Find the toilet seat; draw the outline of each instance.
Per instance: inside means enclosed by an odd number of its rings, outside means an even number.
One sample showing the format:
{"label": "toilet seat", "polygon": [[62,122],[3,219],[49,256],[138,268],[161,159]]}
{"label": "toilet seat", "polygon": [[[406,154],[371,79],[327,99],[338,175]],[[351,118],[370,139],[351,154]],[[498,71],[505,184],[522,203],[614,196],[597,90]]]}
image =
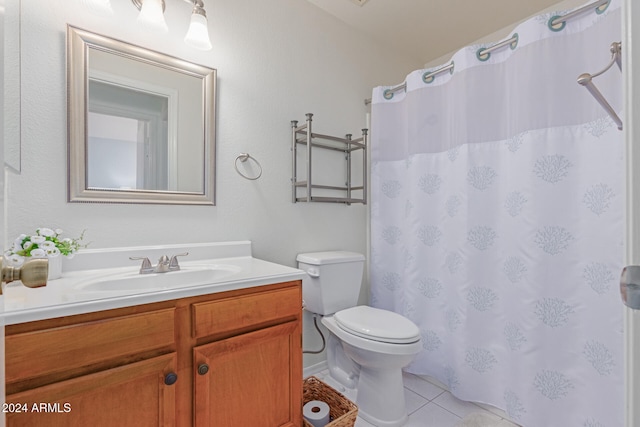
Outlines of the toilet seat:
{"label": "toilet seat", "polygon": [[351,334],[364,338],[377,341],[395,344],[408,344],[416,342],[420,340],[420,332],[417,326],[408,319],[396,313],[386,310],[365,306],[358,306],[346,309],[337,312],[333,317],[338,327]]}

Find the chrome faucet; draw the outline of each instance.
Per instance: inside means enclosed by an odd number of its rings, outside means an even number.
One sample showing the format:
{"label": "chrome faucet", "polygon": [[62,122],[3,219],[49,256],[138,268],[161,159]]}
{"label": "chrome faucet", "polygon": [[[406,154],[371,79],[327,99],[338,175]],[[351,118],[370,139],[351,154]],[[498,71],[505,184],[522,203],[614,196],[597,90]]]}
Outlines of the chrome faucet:
{"label": "chrome faucet", "polygon": [[164,255],[159,258],[157,265],[155,267],[154,272],[159,273],[164,273],[169,271],[169,258],[165,255]]}
{"label": "chrome faucet", "polygon": [[186,252],[185,253],[177,254],[172,256],[169,262],[168,267],[168,271],[176,271],[180,270],[180,265],[179,265],[177,257],[190,255],[188,254],[190,253]]}
{"label": "chrome faucet", "polygon": [[142,260],[142,264],[140,270],[140,274],[160,273],[164,273],[172,271],[179,271],[180,268],[177,257],[182,256],[187,256],[189,252],[173,255],[169,260],[169,256],[164,255],[160,257],[156,266],[152,266],[152,265],[148,257],[130,257],[131,260]]}
{"label": "chrome faucet", "polygon": [[139,273],[142,274],[146,274],[153,273],[155,269],[154,268],[151,264],[149,258],[145,257],[130,257],[130,260],[142,260],[142,264]]}

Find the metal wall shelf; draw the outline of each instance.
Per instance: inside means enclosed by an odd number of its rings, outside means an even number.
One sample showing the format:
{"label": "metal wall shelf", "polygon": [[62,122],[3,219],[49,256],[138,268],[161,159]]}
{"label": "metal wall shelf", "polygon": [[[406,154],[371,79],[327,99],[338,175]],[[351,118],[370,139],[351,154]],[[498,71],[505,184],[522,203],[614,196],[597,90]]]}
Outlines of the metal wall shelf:
{"label": "metal wall shelf", "polygon": [[[320,134],[312,132],[312,120],[313,114],[308,113],[305,125],[298,126],[298,121],[291,121],[292,131],[292,199],[293,203],[300,202],[342,203],[346,204],[359,203],[366,204],[367,182],[367,158],[366,153],[368,137],[368,129],[362,129],[362,137],[357,139],[351,139],[351,134],[347,134],[344,138]],[[346,182],[344,186],[321,185],[312,183],[312,154],[315,148],[338,151],[345,153],[346,173]],[[362,150],[362,185],[352,186],[352,152]],[[306,146],[306,177],[302,180],[298,181],[298,145]],[[314,194],[314,190],[338,191],[342,196],[334,197]],[[361,192],[361,198],[354,197],[352,192]],[[300,189],[307,189],[303,196],[298,195]],[[337,144],[318,142],[316,140],[330,141]]]}

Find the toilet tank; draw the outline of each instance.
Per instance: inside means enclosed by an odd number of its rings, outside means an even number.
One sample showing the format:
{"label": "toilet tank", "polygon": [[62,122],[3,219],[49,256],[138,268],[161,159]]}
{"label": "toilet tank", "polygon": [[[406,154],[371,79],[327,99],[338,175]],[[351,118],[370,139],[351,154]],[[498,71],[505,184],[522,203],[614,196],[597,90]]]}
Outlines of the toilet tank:
{"label": "toilet tank", "polygon": [[329,315],[346,308],[352,307],[357,305],[360,292],[365,257],[359,253],[343,251],[328,251],[326,252],[302,253],[297,256],[298,268],[307,272],[307,277],[303,279],[302,290],[304,302],[308,311],[323,315]]}

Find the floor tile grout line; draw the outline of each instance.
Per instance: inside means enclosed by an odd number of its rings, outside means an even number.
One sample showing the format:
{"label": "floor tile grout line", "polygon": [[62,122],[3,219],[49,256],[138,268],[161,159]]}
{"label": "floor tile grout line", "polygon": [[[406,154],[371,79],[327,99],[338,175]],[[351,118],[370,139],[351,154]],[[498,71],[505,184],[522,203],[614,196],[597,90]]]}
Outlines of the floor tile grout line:
{"label": "floor tile grout line", "polygon": [[[442,394],[446,392],[447,392],[447,390],[441,389],[440,393],[438,393],[435,397],[431,398],[431,399],[426,396],[425,396],[418,391],[415,390],[407,386],[404,386],[405,389],[410,391],[420,396],[428,401],[432,401],[438,397]],[[425,382],[429,383],[426,381],[425,381]]]}
{"label": "floor tile grout line", "polygon": [[432,401],[433,402],[430,402],[444,410],[456,416],[457,417],[462,419],[464,417],[460,414],[458,414],[442,406],[436,402]]}
{"label": "floor tile grout line", "polygon": [[424,403],[414,410],[410,412],[408,412],[408,415],[410,415],[416,412],[421,409],[425,406],[431,403],[430,401],[425,401]]}
{"label": "floor tile grout line", "polygon": [[[434,401],[448,391],[440,386],[424,379],[416,375],[417,378],[436,387],[441,391],[437,395],[430,399],[419,392],[405,385],[404,389],[413,393],[425,401],[421,405],[407,414],[410,416],[432,403],[448,413],[460,419],[464,419],[465,415],[454,412]],[[469,402],[478,408],[478,410],[492,414],[502,420],[512,423],[514,422],[510,420],[473,402]],[[358,420],[364,421],[361,417],[357,416]],[[319,372],[316,376],[322,373]],[[514,425],[518,427],[518,424]]]}
{"label": "floor tile grout line", "polygon": [[443,394],[447,392],[446,390],[442,390],[442,392],[440,393],[432,399],[428,401],[432,402]]}

